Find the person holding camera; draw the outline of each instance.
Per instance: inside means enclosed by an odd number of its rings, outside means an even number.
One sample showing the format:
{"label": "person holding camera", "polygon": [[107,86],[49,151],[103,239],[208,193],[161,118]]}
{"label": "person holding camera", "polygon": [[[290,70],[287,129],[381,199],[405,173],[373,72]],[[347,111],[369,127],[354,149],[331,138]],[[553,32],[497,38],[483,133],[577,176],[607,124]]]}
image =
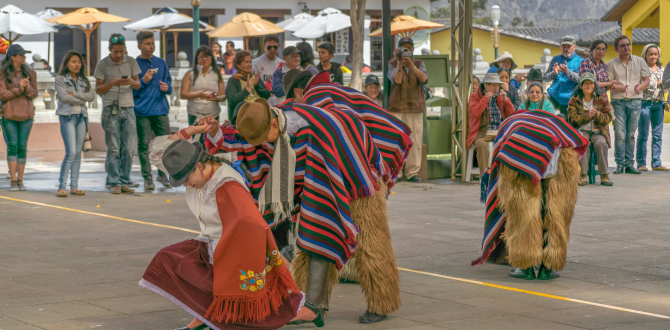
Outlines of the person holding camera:
{"label": "person holding camera", "polygon": [[130,174],[134,153],[137,146],[136,119],[134,109],[134,100],[133,91],[142,87],[138,77],[141,72],[137,62],[134,58],[125,55],[125,38],[119,34],[112,34],[109,40],[109,56],[102,60],[97,64],[94,76],[96,80],[96,93],[102,96],[103,102],[102,118],[101,123],[105,132],[105,139],[107,146],[106,166],[112,194],[133,193],[135,192],[126,185],[130,182]]}
{"label": "person holding camera", "polygon": [[423,87],[427,83],[428,77],[423,61],[413,58],[414,45],[412,38],[402,38],[399,42],[399,47],[394,53],[396,58],[388,62],[388,76],[391,81],[388,111],[407,124],[411,131],[410,136],[414,142],[403,170],[405,178],[411,182],[422,182],[418,175],[421,164],[421,153],[423,129],[423,113],[425,109],[425,103],[426,95]]}

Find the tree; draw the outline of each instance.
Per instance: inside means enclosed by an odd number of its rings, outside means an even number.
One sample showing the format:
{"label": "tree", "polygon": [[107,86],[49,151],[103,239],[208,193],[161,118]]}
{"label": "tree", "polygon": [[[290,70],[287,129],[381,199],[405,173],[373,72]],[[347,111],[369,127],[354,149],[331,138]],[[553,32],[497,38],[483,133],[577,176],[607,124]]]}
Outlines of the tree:
{"label": "tree", "polygon": [[484,11],[486,11],[488,6],[488,0],[473,0],[472,4],[472,8],[473,12]]}
{"label": "tree", "polygon": [[522,23],[522,21],[521,17],[517,17],[519,16],[512,18],[511,24],[514,28],[515,27]]}
{"label": "tree", "polygon": [[352,55],[353,63],[350,87],[360,91],[362,90],[362,74],[363,62],[364,40],[364,30],[365,26],[364,24],[366,0],[351,0],[350,9],[350,14],[351,26],[353,34],[353,50]]}
{"label": "tree", "polygon": [[524,26],[527,27],[534,27],[535,25],[536,24],[532,21],[528,21],[527,19],[525,19]]}
{"label": "tree", "polygon": [[450,8],[448,7],[438,7],[432,14],[432,18],[450,18],[451,16]]}

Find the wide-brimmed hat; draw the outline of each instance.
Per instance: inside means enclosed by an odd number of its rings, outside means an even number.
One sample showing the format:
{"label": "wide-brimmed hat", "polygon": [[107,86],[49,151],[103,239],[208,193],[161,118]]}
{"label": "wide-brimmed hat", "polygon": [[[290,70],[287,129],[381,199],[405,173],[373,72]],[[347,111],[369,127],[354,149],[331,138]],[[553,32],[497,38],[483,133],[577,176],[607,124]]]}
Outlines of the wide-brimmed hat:
{"label": "wide-brimmed hat", "polygon": [[283,81],[283,85],[285,93],[287,98],[291,98],[292,92],[296,87],[298,83],[305,77],[312,78],[313,74],[308,70],[301,71],[300,69],[292,69],[287,72],[284,76]]}
{"label": "wide-brimmed hat", "polygon": [[484,77],[482,84],[503,84],[502,80],[501,82],[499,76],[497,73],[496,73],[487,73]]}
{"label": "wide-brimmed hat", "polygon": [[236,127],[239,133],[244,136],[245,140],[254,146],[262,144],[266,139],[271,127],[271,110],[267,100],[260,98],[252,102],[246,102],[240,109],[237,115]]}
{"label": "wide-brimmed hat", "polygon": [[191,143],[186,140],[177,140],[167,147],[163,154],[162,163],[169,176],[169,181],[172,186],[177,187],[182,185],[187,180],[189,176],[195,169],[197,164],[200,160],[204,149],[200,142]]}
{"label": "wide-brimmed hat", "polygon": [[542,72],[540,69],[532,68],[529,72],[526,78],[531,81],[543,81],[544,79],[544,77]]}
{"label": "wide-brimmed hat", "polygon": [[513,58],[512,54],[508,52],[503,52],[499,54],[495,61],[493,61],[490,65],[490,67],[492,67],[496,65],[498,63],[504,60],[509,59],[512,61],[512,65],[511,66],[510,71],[515,69],[518,67]]}

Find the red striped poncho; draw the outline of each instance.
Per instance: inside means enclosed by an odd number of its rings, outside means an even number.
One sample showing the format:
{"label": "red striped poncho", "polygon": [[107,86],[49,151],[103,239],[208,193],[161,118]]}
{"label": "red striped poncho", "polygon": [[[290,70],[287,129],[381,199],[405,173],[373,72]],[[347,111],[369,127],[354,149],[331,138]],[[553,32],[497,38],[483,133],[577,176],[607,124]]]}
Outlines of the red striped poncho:
{"label": "red striped poncho", "polygon": [[505,120],[501,125],[495,141],[492,162],[487,172],[481,180],[482,190],[482,202],[486,201],[485,231],[482,246],[482,255],[472,262],[472,266],[482,264],[501,241],[500,236],[504,230],[507,215],[500,209],[498,194],[499,183],[498,179],[499,165],[502,164],[531,179],[534,185],[539,183],[544,175],[552,156],[557,148],[572,148],[581,156],[585,153],[589,145],[589,141],[579,132],[561,118],[547,112],[539,110],[519,110]]}
{"label": "red striped poncho", "polygon": [[[352,112],[333,108],[327,110],[302,104],[292,104],[292,109],[302,116],[309,124],[299,130],[291,140],[296,156],[295,190],[296,204],[300,204],[301,223],[298,229],[297,246],[307,253],[321,257],[334,263],[341,268],[351,256],[356,246],[355,236],[359,233],[352,219],[349,204],[352,200],[373,195],[378,190],[377,177],[386,171],[385,163],[370,134],[363,122]],[[267,176],[274,151],[272,143],[264,143],[258,146],[251,145],[227,122],[222,127],[224,137],[215,146],[209,141],[205,142],[210,153],[215,153],[221,150],[238,153],[238,159],[245,163],[252,176],[250,191],[256,200]],[[277,225],[270,215],[265,217],[271,227]]]}

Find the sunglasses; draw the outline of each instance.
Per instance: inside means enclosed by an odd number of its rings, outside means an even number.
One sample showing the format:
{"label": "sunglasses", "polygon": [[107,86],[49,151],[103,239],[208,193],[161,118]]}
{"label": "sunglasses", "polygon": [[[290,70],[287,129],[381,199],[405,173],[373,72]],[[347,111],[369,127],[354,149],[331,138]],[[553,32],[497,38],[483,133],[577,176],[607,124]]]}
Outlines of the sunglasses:
{"label": "sunglasses", "polygon": [[111,42],[114,43],[116,43],[120,41],[125,41],[125,40],[123,36],[115,36],[111,38]]}
{"label": "sunglasses", "polygon": [[275,46],[267,46],[266,49],[268,50],[275,49],[275,50],[279,49],[279,46],[277,45]]}

